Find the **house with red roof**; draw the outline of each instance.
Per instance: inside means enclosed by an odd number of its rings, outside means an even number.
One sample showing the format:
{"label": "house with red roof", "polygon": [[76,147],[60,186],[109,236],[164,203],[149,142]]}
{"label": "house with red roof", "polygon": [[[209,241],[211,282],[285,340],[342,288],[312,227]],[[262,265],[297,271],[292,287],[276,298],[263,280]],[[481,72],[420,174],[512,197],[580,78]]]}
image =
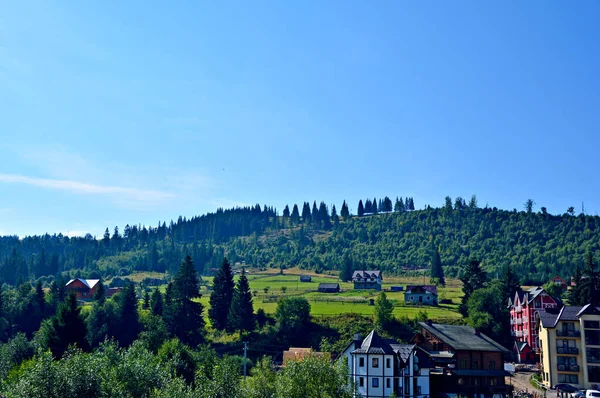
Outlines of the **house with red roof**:
{"label": "house with red roof", "polygon": [[100,281],[99,279],[87,279],[78,278],[69,280],[65,287],[67,291],[74,291],[76,295],[77,299],[91,300],[96,292],[97,286]]}

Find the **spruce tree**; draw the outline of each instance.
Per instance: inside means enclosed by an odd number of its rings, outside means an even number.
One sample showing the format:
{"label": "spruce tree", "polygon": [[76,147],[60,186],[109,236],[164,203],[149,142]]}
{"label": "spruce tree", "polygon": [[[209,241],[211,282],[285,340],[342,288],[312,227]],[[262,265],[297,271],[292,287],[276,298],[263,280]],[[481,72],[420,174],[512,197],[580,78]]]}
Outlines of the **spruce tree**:
{"label": "spruce tree", "polygon": [[151,311],[153,315],[162,316],[163,314],[163,299],[162,294],[158,288],[156,288],[152,295],[151,300]]}
{"label": "spruce tree", "polygon": [[508,304],[508,299],[513,299],[515,294],[520,288],[520,283],[518,278],[514,271],[512,266],[510,264],[505,267],[502,277],[501,282],[501,288],[503,296],[502,301],[503,304]]}
{"label": "spruce tree", "polygon": [[244,268],[242,272],[235,288],[228,316],[228,329],[231,331],[237,330],[244,331],[250,331],[254,329],[254,318],[252,296]]}
{"label": "spruce tree", "polygon": [[137,337],[141,329],[137,307],[138,303],[133,282],[126,285],[118,296],[118,306],[115,332],[115,336],[120,346],[125,347],[131,345]]}
{"label": "spruce tree", "polygon": [[364,212],[368,214],[371,214],[372,212],[372,203],[370,199],[366,199],[364,208]]}
{"label": "spruce tree", "polygon": [[303,206],[302,215],[302,220],[305,224],[309,222],[310,222],[311,217],[310,206],[308,202],[304,202]]}
{"label": "spruce tree", "polygon": [[104,308],[104,301],[96,301],[93,305],[92,309],[86,320],[87,328],[87,334],[86,339],[91,348],[95,348],[96,347],[105,340],[109,332],[108,317]]}
{"label": "spruce tree", "polygon": [[577,264],[573,278],[575,283],[571,288],[568,293],[568,300],[570,305],[580,306],[585,305],[585,299],[582,294],[582,276],[580,267]]}
{"label": "spruce tree", "polygon": [[311,215],[311,219],[313,223],[320,221],[319,218],[319,212],[316,203],[316,201],[313,202],[313,203]]}
{"label": "spruce tree", "polygon": [[438,283],[444,286],[445,284],[445,280],[444,273],[439,252],[439,250],[435,249],[432,257],[431,264],[431,279],[432,283]]}
{"label": "spruce tree", "polygon": [[150,308],[150,296],[148,292],[146,290],[144,293],[143,303],[142,308],[146,310]]}
{"label": "spruce tree", "polygon": [[288,205],[286,205],[283,211],[283,217],[288,218],[290,217],[290,211]]}
{"label": "spruce tree", "polygon": [[378,203],[376,198],[374,198],[372,203],[372,207],[371,209],[373,214],[377,214],[378,212]]}
{"label": "spruce tree", "polygon": [[218,330],[224,330],[227,325],[227,319],[233,294],[234,286],[233,276],[230,265],[226,257],[225,259],[224,257],[222,265],[213,280],[213,291],[210,297],[210,308],[208,312],[209,317],[214,328]]}
{"label": "spruce tree", "polygon": [[294,224],[298,224],[300,220],[300,217],[298,208],[297,204],[294,204],[293,209],[291,215],[291,222]]}
{"label": "spruce tree", "polygon": [[103,305],[106,299],[106,290],[101,280],[97,284],[96,290],[94,294],[93,299]]}
{"label": "spruce tree", "polygon": [[81,309],[77,306],[77,301],[74,291],[67,296],[66,300],[59,305],[56,315],[44,322],[40,330],[40,342],[43,347],[50,349],[55,358],[60,358],[67,349],[69,345],[75,345],[79,348],[86,350],[88,346],[86,339],[87,329],[80,313]]}
{"label": "spruce tree", "polygon": [[335,206],[335,204],[333,204],[332,207],[331,216],[331,220],[335,223],[339,221],[339,216],[338,218],[337,210]]}
{"label": "spruce tree", "polygon": [[348,282],[352,280],[353,272],[354,272],[354,268],[351,256],[346,252],[345,252],[342,259],[342,267],[340,273],[340,279],[344,282]]}
{"label": "spruce tree", "polygon": [[478,289],[485,287],[487,279],[487,275],[483,269],[482,269],[478,260],[472,259],[469,263],[462,278],[460,278],[463,283],[462,292],[463,290],[463,295],[459,309],[462,315],[467,317],[468,313],[467,302],[473,292]]}
{"label": "spruce tree", "polygon": [[359,200],[358,208],[357,210],[357,214],[360,218],[361,217],[363,216],[365,212],[365,208],[364,208],[362,200]]}
{"label": "spruce tree", "polygon": [[340,214],[341,216],[344,221],[349,217],[349,209],[344,199],[342,206]]}

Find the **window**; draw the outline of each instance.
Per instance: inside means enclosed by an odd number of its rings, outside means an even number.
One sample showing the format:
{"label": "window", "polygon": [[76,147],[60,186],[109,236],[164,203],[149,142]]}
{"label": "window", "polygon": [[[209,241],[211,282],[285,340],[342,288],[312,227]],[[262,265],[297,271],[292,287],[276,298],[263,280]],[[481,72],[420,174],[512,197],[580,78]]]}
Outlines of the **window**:
{"label": "window", "polygon": [[591,382],[596,383],[600,382],[600,367],[596,366],[589,366],[587,367],[588,371],[588,381]]}
{"label": "window", "polygon": [[374,388],[378,388],[379,386],[379,378],[373,378],[372,381],[372,387]]}
{"label": "window", "polygon": [[416,394],[421,394],[421,386],[417,385],[416,388]]}
{"label": "window", "polygon": [[498,384],[498,379],[494,377],[491,377],[489,380],[489,385],[494,386]]}
{"label": "window", "polygon": [[379,358],[372,358],[372,367],[374,368],[378,368],[379,366]]}
{"label": "window", "polygon": [[459,368],[462,369],[466,369],[467,365],[466,366],[467,362],[467,361],[463,359],[461,360],[460,361]]}
{"label": "window", "polygon": [[584,328],[587,329],[600,329],[600,321],[591,321],[587,320],[585,321],[584,322]]}
{"label": "window", "polygon": [[390,358],[386,358],[386,368],[390,368],[391,366],[391,360]]}
{"label": "window", "polygon": [[586,344],[593,345],[600,345],[600,330],[585,330],[585,340]]}
{"label": "window", "polygon": [[472,365],[472,369],[478,369],[479,367],[478,361],[473,361]]}
{"label": "window", "polygon": [[364,367],[364,359],[365,358],[361,357],[359,359],[359,365],[360,367]]}
{"label": "window", "polygon": [[390,378],[386,378],[386,388],[391,388],[391,383]]}
{"label": "window", "polygon": [[563,383],[578,384],[578,375],[568,374],[558,373],[558,381],[559,383]]}
{"label": "window", "polygon": [[364,387],[364,379],[365,378],[361,377],[359,379],[359,385],[360,387]]}
{"label": "window", "polygon": [[587,362],[590,363],[600,363],[600,349],[596,348],[588,348],[586,349],[587,357]]}
{"label": "window", "polygon": [[495,370],[495,361],[490,360],[489,362],[489,366],[488,366],[490,370]]}

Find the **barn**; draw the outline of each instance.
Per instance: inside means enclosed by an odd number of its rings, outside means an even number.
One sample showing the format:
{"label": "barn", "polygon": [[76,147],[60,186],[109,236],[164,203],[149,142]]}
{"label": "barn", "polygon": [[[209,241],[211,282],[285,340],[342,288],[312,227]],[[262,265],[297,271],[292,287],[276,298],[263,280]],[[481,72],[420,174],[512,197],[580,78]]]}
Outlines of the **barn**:
{"label": "barn", "polygon": [[340,292],[340,287],[339,283],[320,283],[318,287],[318,292],[327,293],[336,293]]}
{"label": "barn", "polygon": [[303,275],[301,276],[300,277],[300,282],[311,282],[312,280],[311,276],[307,275]]}

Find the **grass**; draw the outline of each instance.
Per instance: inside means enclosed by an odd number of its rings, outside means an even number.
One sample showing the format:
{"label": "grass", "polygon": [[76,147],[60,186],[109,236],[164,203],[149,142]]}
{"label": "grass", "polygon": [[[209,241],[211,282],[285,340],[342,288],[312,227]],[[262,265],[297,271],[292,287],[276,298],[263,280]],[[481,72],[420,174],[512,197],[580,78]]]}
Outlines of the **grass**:
{"label": "grass", "polygon": [[[379,295],[379,291],[369,290],[354,290],[352,283],[341,282],[336,275],[325,275],[298,269],[284,270],[283,274],[279,274],[279,269],[270,269],[261,271],[249,269],[248,276],[251,290],[254,295],[254,310],[261,308],[268,313],[274,313],[277,305],[277,300],[281,297],[298,296],[305,297],[311,305],[311,314],[315,316],[329,316],[350,313],[365,315],[373,315],[374,306],[369,305],[369,301]],[[394,313],[396,317],[405,316],[413,318],[420,312],[426,312],[431,319],[458,319],[462,317],[457,310],[462,294],[460,281],[455,279],[448,280],[446,286],[438,288],[439,299],[452,299],[452,304],[437,306],[439,307],[404,305],[404,292],[390,292],[391,286],[429,283],[418,277],[392,277],[386,278],[384,274],[383,288],[387,296],[394,304]],[[317,293],[318,283],[339,283],[342,290],[340,293]],[[206,316],[209,303],[210,292],[204,285],[201,290],[202,296],[199,301],[204,305]],[[137,273],[126,276],[135,281],[148,277],[160,277],[164,275],[153,273]],[[299,282],[300,275],[309,275],[313,278],[311,282]],[[212,282],[212,277],[201,278],[210,286]],[[164,292],[167,286],[163,285],[159,288]],[[236,280],[240,275],[234,275]],[[285,287],[285,294],[281,289]],[[268,289],[266,294],[264,288]]]}

